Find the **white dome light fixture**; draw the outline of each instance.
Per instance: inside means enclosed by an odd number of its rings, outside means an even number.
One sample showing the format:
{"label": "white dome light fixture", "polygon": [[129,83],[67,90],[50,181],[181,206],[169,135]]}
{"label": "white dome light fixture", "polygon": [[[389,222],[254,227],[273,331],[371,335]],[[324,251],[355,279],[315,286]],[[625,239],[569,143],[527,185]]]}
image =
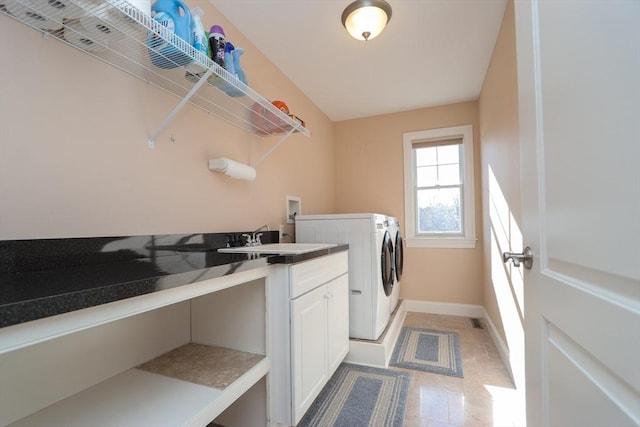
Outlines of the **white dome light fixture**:
{"label": "white dome light fixture", "polygon": [[390,21],[392,12],[391,7],[385,0],[356,0],[345,8],[342,14],[342,23],[352,37],[358,40],[365,41],[371,40],[380,34],[384,29],[387,23]]}

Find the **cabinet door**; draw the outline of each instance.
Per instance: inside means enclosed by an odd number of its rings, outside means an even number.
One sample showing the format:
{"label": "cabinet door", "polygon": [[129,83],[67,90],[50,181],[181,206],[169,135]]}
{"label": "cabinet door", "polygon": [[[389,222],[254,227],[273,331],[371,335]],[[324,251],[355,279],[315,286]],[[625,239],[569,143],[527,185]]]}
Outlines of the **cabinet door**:
{"label": "cabinet door", "polygon": [[306,294],[299,297],[291,302],[292,330],[293,392],[293,412],[294,424],[297,424],[327,381],[327,296],[327,286],[323,285]]}
{"label": "cabinet door", "polygon": [[328,336],[327,340],[328,354],[328,378],[332,375],[349,351],[349,292],[348,273],[337,278],[327,284],[328,296]]}

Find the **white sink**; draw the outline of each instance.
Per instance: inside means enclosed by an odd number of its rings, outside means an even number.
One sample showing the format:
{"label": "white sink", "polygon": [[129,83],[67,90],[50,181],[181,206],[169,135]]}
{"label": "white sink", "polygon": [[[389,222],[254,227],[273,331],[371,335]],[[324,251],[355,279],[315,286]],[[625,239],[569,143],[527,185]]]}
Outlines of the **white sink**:
{"label": "white sink", "polygon": [[251,253],[274,254],[301,254],[337,246],[337,244],[315,243],[278,243],[276,244],[266,244],[258,246],[231,247],[218,249],[218,252],[229,253]]}

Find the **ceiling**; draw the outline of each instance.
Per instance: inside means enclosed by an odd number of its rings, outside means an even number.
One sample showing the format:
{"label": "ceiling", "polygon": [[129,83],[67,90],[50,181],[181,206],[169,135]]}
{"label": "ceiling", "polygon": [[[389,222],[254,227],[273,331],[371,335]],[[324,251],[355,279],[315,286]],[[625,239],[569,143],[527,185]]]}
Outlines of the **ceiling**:
{"label": "ceiling", "polygon": [[339,121],[466,101],[478,98],[508,0],[387,0],[392,7],[392,18],[383,33],[373,40],[365,42],[352,39],[341,24],[341,13],[352,0],[208,0],[230,21],[333,121]]}

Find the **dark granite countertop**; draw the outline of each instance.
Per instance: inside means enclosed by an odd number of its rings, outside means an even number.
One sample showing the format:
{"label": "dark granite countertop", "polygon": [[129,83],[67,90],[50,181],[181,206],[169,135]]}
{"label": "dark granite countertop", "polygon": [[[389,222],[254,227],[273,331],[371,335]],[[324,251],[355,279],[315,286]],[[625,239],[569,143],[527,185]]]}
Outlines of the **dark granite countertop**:
{"label": "dark granite countertop", "polygon": [[[346,250],[348,246],[344,245],[297,255],[267,255],[218,253],[217,249],[228,246],[241,246],[244,242],[241,232],[228,233],[204,233],[198,234],[25,240],[10,240],[0,241],[0,328],[85,308],[186,285],[192,283],[278,263],[283,264],[295,263]],[[277,243],[278,232],[264,232],[262,239],[263,243]]]}

